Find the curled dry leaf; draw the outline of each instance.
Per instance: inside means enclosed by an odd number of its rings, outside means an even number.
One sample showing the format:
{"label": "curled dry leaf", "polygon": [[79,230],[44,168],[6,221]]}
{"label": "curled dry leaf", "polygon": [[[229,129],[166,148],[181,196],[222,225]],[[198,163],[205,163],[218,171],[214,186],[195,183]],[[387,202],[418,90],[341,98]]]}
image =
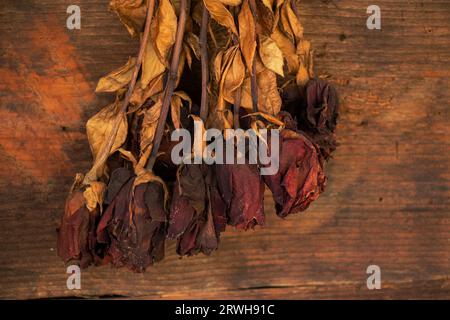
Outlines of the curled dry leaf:
{"label": "curled dry leaf", "polygon": [[193,33],[192,32],[188,32],[185,38],[185,42],[187,43],[189,47],[192,51],[197,59],[198,60],[200,60],[201,55],[200,51],[200,44],[199,37]]}
{"label": "curled dry leaf", "polygon": [[98,83],[95,92],[114,92],[126,86],[131,80],[136,62],[136,59],[130,57],[127,63],[123,66],[115,70],[109,74],[101,78]]}
{"label": "curled dry leaf", "polygon": [[163,100],[159,99],[151,107],[143,112],[144,116],[141,129],[140,150],[142,151],[146,149],[153,144],[153,141],[157,127],[157,124],[161,113],[162,101]]}
{"label": "curled dry leaf", "polygon": [[215,59],[215,68],[216,78],[219,77],[219,93],[217,110],[224,110],[224,100],[234,103],[235,94],[234,93],[243,83],[245,76],[245,68],[238,45],[233,45]]}
{"label": "curled dry leaf", "polygon": [[205,6],[209,12],[212,18],[216,21],[221,25],[229,29],[233,33],[237,35],[238,34],[234,19],[230,12],[220,0],[203,0]]}
{"label": "curled dry leaf", "polygon": [[256,8],[255,8],[258,19],[256,20],[257,26],[257,31],[258,35],[270,36],[275,26],[275,16],[273,10],[272,11],[273,4],[271,0],[255,0]]}
{"label": "curled dry leaf", "polygon": [[300,65],[299,58],[297,54],[296,48],[292,41],[279,30],[277,27],[272,34],[270,39],[274,40],[277,45],[281,51],[287,63],[287,68],[289,73],[297,74]]}
{"label": "curled dry leaf", "polygon": [[162,74],[163,74],[166,69],[165,65],[160,59],[155,49],[153,42],[150,38],[146,47],[142,65],[142,73],[140,81],[142,89],[145,89],[150,83],[153,80]]}
{"label": "curled dry leaf", "polygon": [[92,212],[96,209],[100,208],[100,212],[102,209],[104,196],[106,188],[106,185],[102,182],[95,181],[90,184],[86,189],[83,194],[84,197],[86,201],[86,206],[88,210]]}
{"label": "curled dry leaf", "polygon": [[171,48],[175,42],[175,37],[177,26],[177,17],[173,6],[170,0],[160,0],[158,9],[156,15],[154,31],[152,35],[153,44],[156,53],[160,60],[160,62],[167,66],[168,66],[167,58],[169,52]]}
{"label": "curled dry leaf", "polygon": [[[282,101],[279,92],[278,93],[277,81],[275,73],[268,69],[264,67],[261,63],[257,61],[257,73],[258,95],[258,105],[259,111],[272,115],[276,115],[280,110]],[[245,78],[242,88],[241,102],[241,106],[249,110],[253,109],[252,103],[251,86],[251,82],[250,78]]]}
{"label": "curled dry leaf", "polygon": [[256,50],[256,29],[254,19],[247,0],[245,0],[242,5],[238,18],[239,24],[239,42],[241,51],[247,66],[247,70],[251,73],[254,58]]}
{"label": "curled dry leaf", "polygon": [[310,42],[306,40],[301,40],[297,47],[297,53],[299,57],[300,66],[299,67],[298,72],[296,76],[296,81],[298,85],[304,85],[314,76],[313,69],[313,54],[310,47]]}
{"label": "curled dry leaf", "polygon": [[[87,135],[93,157],[95,163],[97,158],[99,158],[99,153],[107,142],[107,140],[117,120],[119,123],[118,131],[116,135],[109,154],[115,153],[126,140],[128,129],[128,123],[125,115],[119,112],[119,101],[115,101],[117,102],[107,106],[87,121],[86,127]],[[99,177],[103,174],[104,164],[97,164],[97,177]]]}
{"label": "curled dry leaf", "polygon": [[234,101],[234,93],[242,84],[245,77],[245,68],[239,48],[236,46],[232,53],[230,55],[225,68],[223,72],[221,81],[222,83],[222,90],[224,97]]}
{"label": "curled dry leaf", "polygon": [[163,91],[163,75],[165,74],[161,74],[155,78],[144,88],[143,88],[140,80],[138,81],[134,91],[131,97],[130,102],[134,107],[129,109],[128,113],[132,113],[138,109],[150,98],[159,94]]}
{"label": "curled dry leaf", "polygon": [[173,94],[172,98],[171,107],[171,116],[175,129],[181,129],[180,110],[183,106],[183,101],[186,101],[190,110],[192,105],[192,101],[190,98],[185,92],[181,91],[178,91]]}
{"label": "curled dry leaf", "polygon": [[110,0],[110,9],[116,12],[120,20],[124,25],[127,29],[130,34],[134,37],[138,35],[143,30],[145,22],[146,14],[146,0]]}
{"label": "curled dry leaf", "polygon": [[259,53],[262,61],[265,66],[269,69],[283,77],[284,77],[283,66],[284,64],[283,55],[280,49],[277,45],[276,42],[269,37],[259,37]]}
{"label": "curled dry leaf", "polygon": [[281,23],[283,30],[290,38],[294,43],[298,44],[303,38],[303,28],[300,22],[294,12],[292,8],[291,0],[287,0],[289,1],[285,1],[281,8]]}
{"label": "curled dry leaf", "polygon": [[241,4],[242,2],[242,0],[220,0],[220,2],[221,2],[225,5],[233,6],[237,6]]}

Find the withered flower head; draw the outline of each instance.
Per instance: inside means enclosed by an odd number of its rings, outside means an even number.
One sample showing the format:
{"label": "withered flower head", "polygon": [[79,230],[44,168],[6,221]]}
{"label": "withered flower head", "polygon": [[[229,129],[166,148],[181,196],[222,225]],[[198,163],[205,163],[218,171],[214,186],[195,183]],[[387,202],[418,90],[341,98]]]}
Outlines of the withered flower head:
{"label": "withered flower head", "polygon": [[147,177],[127,175],[124,168],[115,170],[108,188],[108,198],[114,197],[101,219],[97,228],[98,242],[109,244],[107,252],[114,267],[120,267],[125,266],[136,272],[143,272],[146,268],[154,263],[163,259],[166,221],[165,200],[165,185],[148,171]]}
{"label": "withered flower head", "polygon": [[101,247],[97,244],[95,228],[100,216],[104,188],[102,183],[98,182],[86,187],[82,185],[83,175],[78,174],[76,178],[65,204],[65,210],[58,232],[57,251],[59,255],[65,263],[72,262],[77,262],[82,268],[86,268],[92,263],[96,263],[100,262],[102,254]]}
{"label": "withered flower head", "polygon": [[216,166],[218,186],[221,195],[225,202],[227,209],[227,214],[228,224],[244,230],[255,227],[257,225],[264,226],[265,222],[264,209],[264,184],[260,176],[257,166],[249,164],[221,164]]}
{"label": "withered flower head", "polygon": [[193,255],[199,252],[208,254],[217,249],[220,235],[220,232],[225,231],[226,221],[225,207],[217,189],[213,167],[204,165],[183,165],[178,172],[177,179],[174,186],[173,197],[171,207],[168,234],[168,238],[178,238],[177,251],[178,255]]}
{"label": "withered flower head", "polygon": [[290,214],[306,210],[312,201],[318,198],[319,194],[324,190],[326,180],[316,146],[305,136],[302,133],[287,129],[280,131],[279,169],[276,174],[263,176],[264,181],[272,192],[276,205],[277,214],[281,217],[285,217]]}
{"label": "withered flower head", "polygon": [[305,88],[296,85],[292,85],[286,88],[283,93],[283,109],[290,113],[297,119],[298,129],[303,131],[319,146],[321,155],[327,160],[336,148],[337,144],[335,134],[339,110],[339,101],[336,89],[330,84],[324,80],[318,79],[313,79],[308,82]]}

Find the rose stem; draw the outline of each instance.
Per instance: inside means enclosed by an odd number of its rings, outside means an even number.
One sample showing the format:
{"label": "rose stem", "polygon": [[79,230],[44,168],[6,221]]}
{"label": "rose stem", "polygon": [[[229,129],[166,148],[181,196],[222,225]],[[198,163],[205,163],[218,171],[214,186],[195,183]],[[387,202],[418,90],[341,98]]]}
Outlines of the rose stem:
{"label": "rose stem", "polygon": [[239,113],[241,101],[241,88],[237,88],[236,90],[234,102],[234,127],[235,129],[239,129],[240,125],[240,120]]}
{"label": "rose stem", "polygon": [[[258,112],[258,87],[256,73],[256,57],[257,55],[255,54],[252,65],[251,76],[251,90],[252,102],[253,112],[256,113]],[[256,24],[257,17],[255,0],[249,0],[249,2],[250,10],[252,14]]]}
{"label": "rose stem", "polygon": [[187,7],[187,0],[181,0],[180,5],[180,13],[176,35],[174,49],[172,55],[172,59],[169,72],[166,86],[164,94],[160,117],[159,116],[157,127],[154,138],[152,150],[146,167],[148,170],[152,170],[157,157],[159,148],[163,135],[166,121],[170,104],[178,74],[178,69],[183,40],[185,29],[187,15],[186,11]]}
{"label": "rose stem", "polygon": [[201,104],[200,113],[200,117],[205,123],[208,115],[209,99],[208,94],[209,72],[208,50],[207,45],[207,37],[209,18],[209,14],[206,8],[203,3],[203,9],[201,25],[200,38],[201,63],[202,81]]}
{"label": "rose stem", "polygon": [[253,112],[256,113],[258,112],[258,87],[256,73],[256,60],[255,58],[252,65],[251,84],[251,88],[252,102]]}
{"label": "rose stem", "polygon": [[99,153],[99,157],[97,158],[93,167],[90,172],[95,172],[95,169],[106,161],[108,157],[118,131],[122,117],[122,116],[126,111],[136,84],[138,75],[141,68],[142,62],[144,55],[146,46],[150,32],[150,27],[154,11],[155,4],[155,0],[149,0],[147,10],[146,21],[138,55],[132,76],[126,95],[124,99],[117,118],[114,123],[110,133],[106,140],[106,143],[103,147]]}

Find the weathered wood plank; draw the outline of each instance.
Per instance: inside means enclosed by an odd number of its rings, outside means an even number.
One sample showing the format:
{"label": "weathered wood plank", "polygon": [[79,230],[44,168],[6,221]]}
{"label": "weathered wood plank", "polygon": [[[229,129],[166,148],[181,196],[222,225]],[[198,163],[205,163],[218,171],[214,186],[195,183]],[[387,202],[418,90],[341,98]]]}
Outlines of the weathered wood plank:
{"label": "weathered wood plank", "polygon": [[[341,93],[342,113],[338,132],[341,145],[327,169],[330,180],[325,194],[303,215],[293,216],[284,221],[274,216],[269,193],[266,202],[268,221],[266,229],[243,233],[229,229],[223,236],[220,249],[209,257],[201,256],[180,260],[174,253],[174,243],[169,243],[166,259],[143,275],[104,267],[87,269],[82,275],[82,291],[67,291],[65,268],[55,254],[56,228],[62,213],[64,198],[75,172],[86,172],[91,162],[85,135],[84,122],[111,98],[107,96],[95,96],[94,89],[98,78],[123,63],[136,52],[136,43],[130,39],[114,15],[107,11],[107,0],[78,0],[82,10],[82,30],[70,31],[65,28],[66,9],[70,2],[61,0],[13,0],[0,3],[0,196],[0,298],[36,298],[74,296],[114,296],[148,298],[288,298],[449,298],[450,218],[450,1],[410,1],[380,0],[377,4],[382,8],[382,31],[370,31],[365,28],[366,10],[371,1],[300,1],[300,10],[306,34],[316,49],[316,70],[319,75],[329,75]],[[366,269],[371,263],[382,267],[382,291],[369,291],[366,287]]]}

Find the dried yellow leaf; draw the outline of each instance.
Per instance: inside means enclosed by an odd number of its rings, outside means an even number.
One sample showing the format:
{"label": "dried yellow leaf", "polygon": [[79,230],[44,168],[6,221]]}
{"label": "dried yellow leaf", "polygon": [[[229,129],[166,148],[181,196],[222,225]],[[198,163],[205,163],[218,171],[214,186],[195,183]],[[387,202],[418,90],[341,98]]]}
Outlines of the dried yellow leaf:
{"label": "dried yellow leaf", "polygon": [[256,6],[256,14],[258,18],[256,22],[257,22],[257,33],[260,35],[270,36],[275,26],[275,16],[273,11],[271,2],[266,0],[262,1],[263,0],[255,0]]}
{"label": "dried yellow leaf", "polygon": [[162,64],[168,66],[167,60],[168,54],[175,41],[175,36],[177,28],[177,17],[173,6],[170,0],[160,0],[158,9],[156,15],[155,23],[154,32],[152,36],[154,42],[153,44],[155,51],[159,58]]}
{"label": "dried yellow leaf", "polygon": [[200,60],[201,55],[200,50],[200,42],[198,36],[191,32],[189,32],[188,34],[187,32],[186,38],[185,40],[198,60]]}
{"label": "dried yellow leaf", "polygon": [[259,48],[259,53],[262,61],[265,66],[269,69],[273,71],[281,76],[284,76],[283,67],[284,64],[283,55],[280,49],[274,40],[268,37],[260,37]]}
{"label": "dried yellow leaf", "polygon": [[276,28],[272,34],[271,37],[276,43],[282,52],[283,55],[286,60],[289,73],[296,74],[299,68],[299,58],[296,51],[296,48],[290,39],[286,36],[277,28]]}
{"label": "dried yellow leaf", "polygon": [[89,211],[94,211],[97,207],[97,205],[101,211],[103,203],[104,196],[106,189],[106,185],[102,182],[95,181],[90,184],[86,189],[83,194],[84,198],[85,198],[86,206]]}
{"label": "dried yellow leaf", "polygon": [[216,66],[216,76],[219,69],[220,71],[219,92],[218,103],[217,110],[224,110],[224,100],[234,103],[234,91],[241,86],[244,80],[245,76],[245,67],[242,58],[240,50],[238,45],[236,45],[231,47],[224,52],[221,60],[221,64],[220,68]]}
{"label": "dried yellow leaf", "polygon": [[139,80],[133,92],[131,97],[130,102],[134,107],[129,109],[129,113],[136,111],[139,108],[151,97],[163,91],[163,74],[150,81],[150,83],[143,89]]}
{"label": "dried yellow leaf", "polygon": [[303,38],[303,28],[300,22],[294,12],[292,8],[291,1],[288,1],[283,4],[281,11],[281,24],[285,32],[291,39],[297,43]]}
{"label": "dried yellow leaf", "polygon": [[247,0],[242,4],[241,10],[238,17],[239,25],[239,40],[241,51],[247,66],[249,73],[253,72],[252,71],[252,66],[256,49],[256,29],[254,19]]}
{"label": "dried yellow leaf", "polygon": [[216,21],[221,25],[227,28],[232,32],[237,35],[238,34],[234,19],[230,12],[220,0],[203,0],[205,6],[209,12],[212,18]]}
{"label": "dried yellow leaf", "polygon": [[144,111],[144,116],[142,124],[140,148],[142,151],[146,149],[153,144],[153,141],[157,127],[158,120],[161,114],[162,100],[158,99],[156,103],[148,109]]}
{"label": "dried yellow leaf", "polygon": [[127,29],[130,34],[134,37],[138,35],[143,29],[145,23],[146,13],[146,0],[110,0],[110,9],[116,12],[120,20],[124,25]]}
{"label": "dried yellow leaf", "polygon": [[[281,109],[282,102],[277,85],[276,74],[272,71],[264,67],[261,68],[261,64],[258,60],[257,67],[258,100],[258,107],[259,111],[270,115],[277,115]],[[251,82],[248,76],[244,81],[241,93],[241,106],[251,111],[253,108],[251,90]]]}
{"label": "dried yellow leaf", "polygon": [[242,0],[220,0],[220,2],[221,2],[225,5],[233,6],[237,6],[241,4],[242,2]]}
{"label": "dried yellow leaf", "polygon": [[313,77],[313,55],[312,55],[310,42],[306,40],[301,40],[297,47],[297,52],[299,59],[300,65],[296,77],[296,81],[298,85],[305,85],[309,80],[309,79]]}
{"label": "dried yellow leaf", "polygon": [[141,88],[144,89],[148,86],[151,81],[160,75],[166,70],[166,66],[162,63],[158,56],[156,52],[153,44],[150,38],[147,43],[145,51],[142,65]]}
{"label": "dried yellow leaf", "polygon": [[[117,121],[119,124],[118,131],[111,148],[109,154],[114,153],[125,141],[127,136],[128,126],[126,117],[123,113],[119,113],[118,106],[119,102],[107,106],[98,113],[88,120],[86,126],[87,136],[94,160],[98,158],[100,152],[107,141],[106,140],[110,135],[112,129]],[[99,164],[100,169],[103,164]]]}
{"label": "dried yellow leaf", "polygon": [[180,110],[182,106],[183,108],[183,100],[188,102],[189,109],[190,109],[192,105],[192,101],[188,95],[184,92],[182,91],[178,91],[173,94],[172,98],[171,107],[171,117],[175,128],[177,129],[181,128],[180,115]]}
{"label": "dried yellow leaf", "polygon": [[123,66],[113,71],[107,75],[101,78],[98,83],[95,92],[114,92],[126,86],[131,80],[136,62],[136,58],[129,58],[128,62]]}

